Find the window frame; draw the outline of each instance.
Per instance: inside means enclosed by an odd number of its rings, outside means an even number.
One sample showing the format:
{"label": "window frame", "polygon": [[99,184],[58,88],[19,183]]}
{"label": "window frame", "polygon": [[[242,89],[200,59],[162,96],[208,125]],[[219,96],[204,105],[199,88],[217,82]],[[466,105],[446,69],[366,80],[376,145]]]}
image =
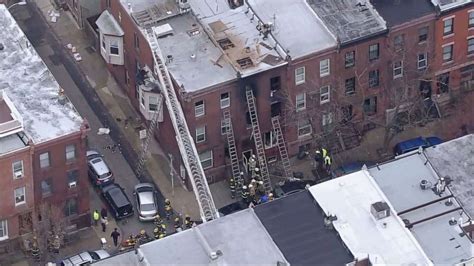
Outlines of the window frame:
{"label": "window frame", "polygon": [[[393,79],[395,79],[403,77],[403,60],[398,60],[400,61],[395,61],[393,64]],[[397,63],[399,64],[397,67]]]}
{"label": "window frame", "polygon": [[[272,131],[265,132],[263,135],[263,141],[265,149],[269,149],[274,147],[277,146],[277,138],[276,134],[274,130],[270,130]],[[269,134],[270,145],[267,145],[267,134]]]}
{"label": "window frame", "polygon": [[[197,126],[195,130],[195,133],[196,143],[201,143],[206,141],[206,126],[204,125],[202,126]],[[202,139],[200,139],[200,136],[202,136]],[[203,132],[200,132],[201,131]]]}
{"label": "window frame", "polygon": [[473,28],[474,26],[474,10],[470,10],[469,12],[468,10],[468,28]]}
{"label": "window frame", "polygon": [[[295,102],[296,112],[302,111],[306,109],[306,94],[307,93],[304,92],[296,94],[295,98]],[[302,98],[298,98],[301,97],[302,95]]]}
{"label": "window frame", "polygon": [[[230,92],[225,92],[220,94],[220,108],[223,109],[230,107],[231,104],[230,99]],[[223,98],[224,94],[225,96],[227,93],[227,97]]]}
{"label": "window frame", "polygon": [[[68,144],[70,145],[66,145],[65,150],[65,157],[67,162],[72,161],[74,161],[76,158],[76,145],[74,144]],[[67,149],[71,147],[73,147],[72,151]],[[72,157],[70,157],[70,153],[72,152]]]}
{"label": "window frame", "polygon": [[[368,82],[369,88],[374,88],[379,86],[380,84],[380,74],[379,69],[376,69],[369,71],[369,80]],[[374,81],[374,75],[376,78],[376,83],[372,82]]]}
{"label": "window frame", "polygon": [[[205,115],[205,104],[204,100],[199,100],[201,101],[196,101],[194,104],[195,117],[200,117]],[[200,110],[201,110],[202,108],[202,111],[197,111]]]}
{"label": "window frame", "polygon": [[320,77],[324,77],[330,75],[330,59],[328,58],[326,59],[320,60],[319,65],[320,73]]}
{"label": "window frame", "polygon": [[[213,151],[211,150],[207,150],[200,153],[199,154],[199,158],[201,165],[203,169],[208,169],[213,167]],[[209,153],[209,157],[208,158],[204,158],[204,161],[203,158],[201,156],[208,153]],[[208,162],[206,161],[210,161],[209,165],[204,165],[203,162]]]}
{"label": "window frame", "polygon": [[[297,123],[297,134],[298,138],[306,137],[307,136],[312,134],[312,127],[311,123],[309,119],[302,119],[304,120],[299,120]],[[308,130],[307,127],[308,129],[309,127],[309,131],[307,133],[301,134],[302,130],[303,132],[307,130]]]}
{"label": "window frame", "polygon": [[2,232],[2,234],[0,236],[0,241],[1,241],[5,240],[9,238],[8,233],[8,220],[4,219],[6,220],[0,220],[0,232]]}
{"label": "window frame", "polygon": [[321,122],[323,127],[326,127],[330,125],[334,122],[334,116],[332,112],[322,113],[322,118]]}
{"label": "window frame", "polygon": [[[110,41],[109,39],[109,54],[112,55],[116,56],[120,56],[119,43],[119,42],[120,41],[116,40],[111,39]],[[116,49],[116,53],[114,53],[112,49]]]}
{"label": "window frame", "polygon": [[[45,198],[53,194],[53,190],[52,179],[50,178],[45,178],[47,179],[43,179],[40,184],[41,188],[41,192],[42,198]],[[45,192],[44,190],[43,183],[47,184],[49,188],[49,192]]]}
{"label": "window frame", "polygon": [[[158,108],[159,99],[158,96],[153,95],[149,95],[148,98],[148,111],[151,112],[157,112],[159,111]],[[152,99],[156,99],[156,102],[157,103],[153,103],[151,102],[155,102],[155,101],[152,101]],[[152,106],[156,106],[154,108],[154,110],[152,110]]]}
{"label": "window frame", "polygon": [[[43,169],[50,167],[51,167],[51,165],[50,152],[44,152],[39,155],[39,158],[40,168]],[[41,158],[43,155],[47,155],[47,158],[45,159],[44,157],[43,159]],[[42,161],[43,163],[46,160],[47,160],[47,165],[43,165]]]}
{"label": "window frame", "polygon": [[[355,77],[350,77],[352,78],[349,78],[345,80],[344,89],[345,89],[344,91],[345,95],[351,95],[355,94],[356,82],[356,81]],[[348,89],[348,81],[351,80],[352,82],[352,90],[350,91],[346,90]]]}
{"label": "window frame", "polygon": [[[13,179],[20,179],[24,177],[24,167],[23,160],[19,160],[12,162],[12,173]],[[16,164],[20,163],[20,170],[15,170]],[[18,172],[22,172],[20,173],[22,174],[17,177],[16,173]]]}
{"label": "window frame", "polygon": [[[14,197],[15,207],[18,206],[26,204],[26,188],[24,185],[23,187],[19,187],[14,189]],[[20,188],[21,189],[23,194],[22,197],[23,195],[23,200],[19,202],[17,201],[18,195],[17,197],[17,192]]]}
{"label": "window frame", "polygon": [[[454,34],[454,17],[451,17],[443,19],[443,36],[447,36],[453,34]],[[448,20],[449,21],[451,22],[450,25],[447,25]],[[449,28],[448,32],[447,29],[447,28]]]}
{"label": "window frame", "polygon": [[[417,54],[417,69],[420,70],[426,69],[428,66],[428,61],[427,52],[425,52]],[[420,59],[420,55],[423,55],[424,58],[421,60]],[[423,62],[424,62],[424,66],[420,66],[420,63]]]}
{"label": "window frame", "polygon": [[[429,26],[425,26],[418,29],[418,43],[424,43],[428,40]],[[425,31],[426,29],[426,33]]]}
{"label": "window frame", "polygon": [[396,50],[402,50],[404,47],[405,40],[405,36],[402,32],[402,34],[397,34],[399,35],[394,36],[393,40],[393,44]]}
{"label": "window frame", "polygon": [[[379,43],[377,43],[369,45],[369,60],[370,62],[379,59],[380,55],[380,48]],[[377,47],[376,48],[374,51],[373,47]]]}
{"label": "window frame", "polygon": [[[67,184],[67,188],[72,188],[77,187],[78,183],[79,175],[79,170],[77,169],[71,169],[66,172]],[[74,183],[75,183],[75,186],[72,187],[71,184]],[[74,178],[74,180],[71,180],[71,178]]]}
{"label": "window frame", "polygon": [[225,119],[221,119],[221,135],[227,135],[228,126],[228,122],[227,124]]}
{"label": "window frame", "polygon": [[[345,68],[355,67],[355,51],[353,50],[354,51],[347,52],[345,53],[344,60]],[[349,59],[348,60],[348,55],[350,55]],[[351,57],[353,58],[350,58]]]}
{"label": "window frame", "polygon": [[[474,36],[468,36],[467,41],[467,55],[470,55],[468,56],[474,55]],[[471,51],[469,50],[471,47]]]}
{"label": "window frame", "polygon": [[[70,198],[66,199],[64,206],[64,215],[67,217],[73,216],[78,214],[78,202],[77,198],[73,197],[74,198]],[[73,202],[72,204],[70,203]],[[71,211],[72,210],[74,211]]]}
{"label": "window frame", "polygon": [[[295,85],[299,85],[305,83],[305,66],[303,66],[295,69]],[[302,72],[300,73],[297,72],[300,71],[302,70]]]}
{"label": "window frame", "polygon": [[[453,61],[453,55],[454,45],[452,42],[451,44],[447,44],[443,46],[442,47],[442,59],[444,63],[450,62]],[[448,53],[444,50],[447,48],[449,48],[450,49],[449,54],[449,58],[447,59],[445,59],[445,54],[447,54]]]}
{"label": "window frame", "polygon": [[[320,104],[324,104],[330,102],[330,85],[327,85],[320,87]],[[323,94],[323,89],[327,89],[327,92],[324,92]],[[326,99],[323,99],[324,98]]]}

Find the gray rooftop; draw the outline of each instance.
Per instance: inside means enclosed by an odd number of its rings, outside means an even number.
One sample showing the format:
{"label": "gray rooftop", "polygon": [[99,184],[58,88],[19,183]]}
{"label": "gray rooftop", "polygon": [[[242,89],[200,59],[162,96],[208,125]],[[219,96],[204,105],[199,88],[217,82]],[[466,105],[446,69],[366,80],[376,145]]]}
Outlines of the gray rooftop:
{"label": "gray rooftop", "polygon": [[178,16],[159,22],[158,26],[169,24],[173,30],[173,35],[157,39],[164,58],[171,56],[173,59],[167,63],[167,67],[176,83],[186,91],[190,92],[210,87],[237,78],[237,73],[228,62],[224,59],[221,51],[208,37],[193,15],[189,13]]}
{"label": "gray rooftop", "polygon": [[313,9],[324,22],[325,24],[338,39],[343,44],[349,43],[355,41],[377,34],[386,30],[386,24],[382,17],[376,11],[368,0],[364,1],[356,0],[340,0],[336,1],[318,0],[307,0],[307,1]]}
{"label": "gray rooftop", "polygon": [[289,55],[294,59],[325,50],[337,45],[336,40],[329,30],[314,12],[305,0],[249,0],[248,2],[258,16],[265,22],[272,22],[274,26],[272,33],[282,46],[289,51]]}
{"label": "gray rooftop", "polygon": [[474,137],[474,133],[460,138],[446,142],[437,146],[435,149],[426,149],[425,154],[429,159],[433,167],[439,175],[446,177],[450,177],[452,181],[450,188],[452,192],[461,203],[465,211],[469,214],[471,218],[474,218]]}
{"label": "gray rooftop", "polygon": [[[287,262],[283,255],[270,237],[252,209],[250,208],[234,214],[222,217],[216,220],[199,225],[196,227],[167,237],[163,239],[150,242],[141,246],[139,251],[144,258],[144,262],[139,263],[136,255],[133,251],[121,254],[98,262],[97,265],[270,265],[275,266],[279,262]],[[219,251],[223,252],[221,256],[214,260],[210,258],[209,253]]]}
{"label": "gray rooftop", "polygon": [[17,24],[4,5],[0,5],[0,26],[1,30],[0,41],[4,46],[4,50],[0,51],[0,90],[3,88],[23,119],[23,124],[24,130],[28,137],[36,144],[74,133],[80,131],[83,120],[77,112],[72,104],[66,98],[63,105],[59,101],[59,93],[60,89],[59,85],[22,31]]}
{"label": "gray rooftop", "polygon": [[120,0],[125,9],[129,11],[137,24],[142,27],[146,27],[153,24],[158,21],[164,19],[174,16],[179,14],[179,7],[176,0],[140,0],[128,1]]}
{"label": "gray rooftop", "polygon": [[96,22],[97,26],[102,30],[100,31],[107,35],[119,36],[123,36],[124,32],[119,24],[108,10],[105,10],[99,17]]}
{"label": "gray rooftop", "polygon": [[388,26],[394,26],[415,20],[427,15],[435,13],[435,9],[430,0],[407,0],[389,1],[371,0],[371,2],[374,7],[387,23]]}
{"label": "gray rooftop", "polygon": [[439,7],[441,11],[447,11],[451,9],[459,7],[467,4],[474,3],[474,0],[431,0],[432,4]]}
{"label": "gray rooftop", "polygon": [[188,0],[192,9],[194,14],[196,14],[197,17],[202,18],[213,16],[230,10],[227,0]]}
{"label": "gray rooftop", "polygon": [[28,141],[25,137],[23,141],[20,135],[24,133],[18,133],[16,134],[8,135],[8,136],[0,138],[0,156],[8,153],[13,151],[21,149],[27,146],[27,141]]}
{"label": "gray rooftop", "polygon": [[[390,202],[398,216],[403,219],[429,258],[436,264],[455,264],[472,257],[473,245],[465,235],[460,235],[461,231],[459,226],[450,225],[449,220],[453,218],[460,223],[468,219],[460,207],[453,194],[447,189],[439,195],[433,191],[440,177],[436,173],[423,153],[414,152],[407,155],[399,157],[395,160],[369,169],[370,173]],[[422,189],[420,185],[423,179],[427,181],[428,189]],[[439,145],[425,150],[438,149]]]}

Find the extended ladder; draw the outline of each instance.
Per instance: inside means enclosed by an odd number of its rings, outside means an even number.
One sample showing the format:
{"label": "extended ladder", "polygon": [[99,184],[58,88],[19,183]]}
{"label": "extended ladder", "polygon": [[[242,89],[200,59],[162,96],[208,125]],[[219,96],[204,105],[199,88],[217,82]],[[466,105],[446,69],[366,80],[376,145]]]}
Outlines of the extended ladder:
{"label": "extended ladder", "polygon": [[271,182],[269,176],[266,160],[264,148],[260,130],[258,121],[257,112],[255,101],[252,89],[247,86],[246,89],[246,96],[250,118],[252,126],[254,140],[257,153],[257,160],[258,160],[261,177],[264,183],[264,188],[266,193],[270,193],[272,189]]}
{"label": "extended ladder", "polygon": [[285,174],[285,177],[292,179],[293,178],[291,168],[291,166],[287,150],[282,131],[280,125],[279,118],[280,117],[276,116],[271,118],[271,120],[274,131],[276,135],[278,147],[282,163]]}
{"label": "extended ladder", "polygon": [[163,89],[163,93],[170,116],[176,135],[177,142],[179,147],[182,159],[190,179],[200,210],[201,217],[203,222],[209,221],[218,218],[219,215],[214,203],[204,172],[201,165],[200,159],[193,140],[186,122],[184,114],[180,103],[177,97],[166,66],[163,62],[161,51],[159,48],[156,36],[152,28],[146,29],[146,35],[152,52],[155,65],[154,71],[158,78]]}
{"label": "extended ladder", "polygon": [[151,122],[147,130],[146,137],[145,141],[142,148],[139,159],[136,169],[136,173],[139,178],[140,178],[143,172],[144,166],[146,161],[148,157],[147,155],[149,144],[151,140],[151,138],[153,138],[154,131],[157,126],[159,117],[159,110],[161,110],[163,101],[158,101],[158,107],[154,113],[151,119]]}
{"label": "extended ladder", "polygon": [[241,189],[240,184],[242,184],[243,180],[241,180],[239,163],[239,159],[238,159],[234,136],[232,124],[230,112],[229,110],[224,110],[223,117],[224,115],[224,121],[226,129],[226,133],[227,139],[230,158],[231,159],[232,173],[233,178],[236,185],[236,191],[237,195],[241,195]]}

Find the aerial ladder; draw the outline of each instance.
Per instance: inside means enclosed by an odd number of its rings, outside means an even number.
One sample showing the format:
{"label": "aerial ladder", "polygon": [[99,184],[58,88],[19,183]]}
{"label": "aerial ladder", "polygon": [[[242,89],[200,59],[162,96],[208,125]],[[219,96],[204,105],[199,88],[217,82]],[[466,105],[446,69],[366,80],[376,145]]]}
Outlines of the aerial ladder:
{"label": "aerial ladder", "polygon": [[153,27],[144,30],[145,35],[148,40],[153,55],[154,65],[154,72],[160,83],[167,108],[176,134],[176,138],[183,162],[189,176],[200,210],[200,214],[203,222],[205,222],[218,218],[219,214],[216,208],[207,182],[206,177],[201,165],[198,153],[186,122],[182,108],[177,97],[166,66],[163,62],[163,58]]}
{"label": "aerial ladder", "polygon": [[267,166],[264,148],[261,134],[257,114],[257,112],[254,95],[251,87],[247,86],[246,89],[246,96],[249,113],[250,118],[252,126],[254,141],[257,153],[257,160],[258,160],[261,177],[264,184],[264,188],[266,193],[270,193],[272,189],[271,183]]}
{"label": "aerial ladder", "polygon": [[280,124],[279,120],[279,116],[274,116],[271,120],[274,131],[276,135],[277,140],[277,144],[279,151],[280,156],[282,163],[283,168],[285,175],[285,177],[289,179],[293,179],[292,173],[291,166],[287,150],[283,135]]}
{"label": "aerial ladder", "polygon": [[236,148],[234,135],[230,112],[229,110],[224,110],[223,114],[224,118],[225,128],[226,126],[226,134],[229,152],[230,158],[231,159],[232,175],[236,185],[236,191],[237,195],[241,195],[241,187],[240,185],[244,183],[240,174],[240,170],[239,161]]}

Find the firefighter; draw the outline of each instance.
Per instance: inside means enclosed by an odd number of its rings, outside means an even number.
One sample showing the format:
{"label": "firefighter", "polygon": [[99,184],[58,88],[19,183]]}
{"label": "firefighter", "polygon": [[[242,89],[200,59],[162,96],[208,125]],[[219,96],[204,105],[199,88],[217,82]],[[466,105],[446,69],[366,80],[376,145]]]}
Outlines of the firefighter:
{"label": "firefighter", "polygon": [[256,191],[254,186],[251,184],[249,184],[248,187],[250,199],[254,199],[256,195]]}
{"label": "firefighter", "polygon": [[169,199],[165,199],[165,206],[166,220],[167,218],[168,222],[173,214],[173,210],[171,206],[171,203]]}
{"label": "firefighter", "polygon": [[264,194],[265,193],[264,184],[263,186],[264,182],[260,180],[260,181],[257,182],[257,184],[256,191],[261,194]]}
{"label": "firefighter", "polygon": [[52,241],[51,246],[52,252],[57,253],[59,253],[60,245],[60,239],[58,235],[55,235]]}
{"label": "firefighter", "polygon": [[274,198],[273,193],[269,193],[268,197],[268,201],[270,201],[274,200]]}
{"label": "firefighter", "polygon": [[233,199],[235,198],[236,190],[236,186],[235,182],[233,178],[230,178],[229,181],[229,186],[231,193],[231,198]]}
{"label": "firefighter", "polygon": [[157,215],[159,214],[155,215],[154,220],[154,224],[157,226],[161,225],[162,223],[163,225],[163,221],[159,215]]}
{"label": "firefighter", "polygon": [[256,167],[252,176],[252,178],[257,180],[261,180],[260,169],[257,167]]}
{"label": "firefighter", "polygon": [[330,156],[328,154],[325,158],[324,156],[324,165],[327,172],[329,174],[331,170],[331,165],[332,161]]}
{"label": "firefighter", "polygon": [[178,217],[177,216],[174,220],[174,227],[176,232],[180,231],[181,228],[182,230],[181,219]]}
{"label": "firefighter", "polygon": [[249,160],[248,164],[249,168],[248,170],[250,171],[252,177],[254,176],[255,172],[256,165],[257,163],[255,155],[252,155],[250,159]]}
{"label": "firefighter", "polygon": [[247,186],[244,185],[242,188],[242,192],[241,196],[244,202],[248,204],[249,200],[248,197],[249,199],[249,192]]}
{"label": "firefighter", "polygon": [[184,225],[186,229],[188,229],[192,227],[193,223],[191,220],[191,217],[189,215],[185,215]]}
{"label": "firefighter", "polygon": [[32,256],[35,261],[40,261],[40,250],[38,246],[37,237],[35,236],[33,236],[33,239],[31,243],[31,252]]}

